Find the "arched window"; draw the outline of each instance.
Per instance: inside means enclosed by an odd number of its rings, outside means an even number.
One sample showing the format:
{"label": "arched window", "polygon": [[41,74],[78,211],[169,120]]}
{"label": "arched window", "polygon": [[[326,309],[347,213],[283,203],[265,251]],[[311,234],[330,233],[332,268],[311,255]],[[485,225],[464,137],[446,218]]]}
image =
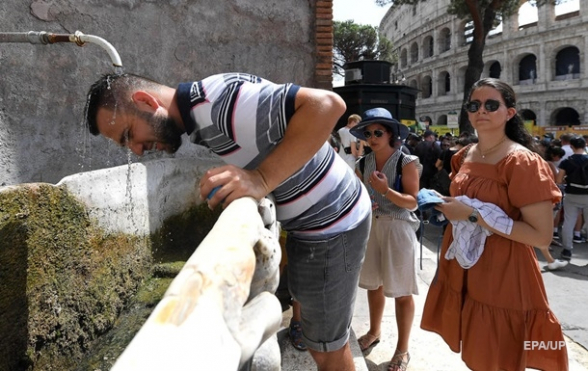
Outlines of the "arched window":
{"label": "arched window", "polygon": [[418,50],[418,46],[416,42],[411,45],[410,54],[411,58],[410,59],[411,63],[416,63],[418,60],[418,54],[419,56]]}
{"label": "arched window", "polygon": [[498,79],[500,78],[501,70],[501,66],[499,62],[493,62],[489,68],[489,77]]}
{"label": "arched window", "polygon": [[423,57],[425,58],[432,57],[434,54],[434,43],[433,38],[432,36],[428,36],[424,38],[423,43]]}
{"label": "arched window", "polygon": [[521,118],[522,118],[524,122],[529,121],[533,121],[533,125],[537,125],[537,117],[534,111],[528,109],[524,109],[518,112],[518,113]]}
{"label": "arched window", "polygon": [[536,55],[530,54],[521,59],[519,63],[519,84],[526,85],[533,84],[538,76],[536,62]]}
{"label": "arched window", "polygon": [[439,38],[439,53],[442,53],[451,49],[451,32],[449,28],[444,28],[440,31]]}
{"label": "arched window", "polygon": [[573,47],[567,47],[559,51],[556,56],[555,66],[556,70],[556,80],[573,79],[579,78],[580,68],[580,63],[579,48],[571,46]]}
{"label": "arched window", "polygon": [[422,81],[422,98],[430,98],[432,95],[432,80],[431,76],[425,76]]}
{"label": "arched window", "polygon": [[557,126],[576,126],[581,124],[579,118],[579,114],[575,109],[568,107],[558,109],[554,114],[555,124]]}
{"label": "arched window", "polygon": [[451,83],[450,74],[446,71],[444,71],[439,74],[439,80],[438,89],[439,95],[446,95],[451,89],[450,90]]}

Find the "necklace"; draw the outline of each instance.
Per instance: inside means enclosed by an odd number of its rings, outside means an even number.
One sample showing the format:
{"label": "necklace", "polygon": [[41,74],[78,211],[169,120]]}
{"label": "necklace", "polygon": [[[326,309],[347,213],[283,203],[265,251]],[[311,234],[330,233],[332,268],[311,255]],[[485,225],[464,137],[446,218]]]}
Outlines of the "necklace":
{"label": "necklace", "polygon": [[495,150],[507,139],[506,134],[497,144],[488,149],[484,151],[479,147],[479,145],[478,144],[477,148],[479,151],[482,158],[485,159],[486,155],[487,155]]}

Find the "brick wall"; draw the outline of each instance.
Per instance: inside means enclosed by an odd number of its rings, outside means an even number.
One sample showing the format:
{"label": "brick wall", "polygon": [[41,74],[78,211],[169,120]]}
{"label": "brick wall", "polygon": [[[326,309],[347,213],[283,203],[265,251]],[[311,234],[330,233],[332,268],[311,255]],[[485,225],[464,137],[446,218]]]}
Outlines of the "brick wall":
{"label": "brick wall", "polygon": [[317,0],[315,16],[316,26],[315,36],[316,42],[316,56],[315,79],[317,88],[332,90],[332,70],[333,48],[333,0]]}

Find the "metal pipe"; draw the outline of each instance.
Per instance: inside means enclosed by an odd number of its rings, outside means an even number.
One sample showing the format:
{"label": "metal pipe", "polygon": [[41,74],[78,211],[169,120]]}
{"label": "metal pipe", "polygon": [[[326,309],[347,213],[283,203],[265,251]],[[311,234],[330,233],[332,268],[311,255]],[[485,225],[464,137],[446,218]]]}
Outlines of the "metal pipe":
{"label": "metal pipe", "polygon": [[107,51],[111,60],[113,65],[117,68],[122,68],[122,61],[116,49],[107,41],[97,36],[90,35],[86,35],[79,31],[77,31],[73,34],[60,34],[48,33],[44,31],[38,32],[30,31],[28,32],[0,32],[0,43],[22,43],[41,44],[45,45],[60,42],[72,42],[79,46],[83,46],[87,43],[93,43],[98,45]]}

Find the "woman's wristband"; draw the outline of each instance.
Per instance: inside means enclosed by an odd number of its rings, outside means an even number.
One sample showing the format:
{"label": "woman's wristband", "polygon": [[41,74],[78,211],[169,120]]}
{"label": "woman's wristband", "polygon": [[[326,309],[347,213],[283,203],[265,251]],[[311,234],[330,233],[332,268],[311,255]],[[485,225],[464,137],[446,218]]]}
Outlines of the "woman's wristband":
{"label": "woman's wristband", "polygon": [[390,189],[391,188],[387,188],[386,192],[381,194],[385,199],[387,195]]}

